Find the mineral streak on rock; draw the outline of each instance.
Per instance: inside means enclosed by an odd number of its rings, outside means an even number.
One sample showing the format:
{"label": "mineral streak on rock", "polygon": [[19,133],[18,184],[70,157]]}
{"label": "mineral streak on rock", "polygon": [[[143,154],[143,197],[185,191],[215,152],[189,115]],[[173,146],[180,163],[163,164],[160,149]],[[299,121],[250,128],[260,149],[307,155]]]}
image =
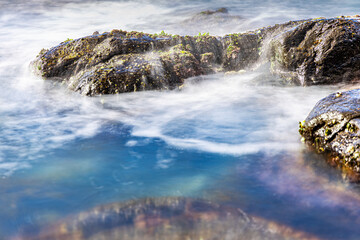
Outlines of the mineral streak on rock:
{"label": "mineral streak on rock", "polygon": [[239,240],[258,239],[274,240],[297,239],[318,239],[309,235],[278,224],[261,219],[253,219],[240,210],[216,204],[203,200],[178,197],[164,197],[162,198],[150,198],[138,200],[134,200],[123,203],[116,203],[97,207],[87,212],[83,212],[78,215],[59,222],[43,230],[36,236],[32,237],[28,236],[17,239],[56,240],[67,240],[74,239],[81,240],[85,239],[90,240],[95,239],[113,240],[117,239],[126,240],[154,240],[152,239],[163,240],[204,239],[210,240],[221,239]]}
{"label": "mineral streak on rock", "polygon": [[350,91],[334,93],[324,98],[317,103],[304,122],[300,123],[300,127],[299,131],[309,145],[315,148],[318,152],[325,153],[332,164],[339,167],[343,170],[345,175],[351,181],[360,182],[360,89],[350,90]]}

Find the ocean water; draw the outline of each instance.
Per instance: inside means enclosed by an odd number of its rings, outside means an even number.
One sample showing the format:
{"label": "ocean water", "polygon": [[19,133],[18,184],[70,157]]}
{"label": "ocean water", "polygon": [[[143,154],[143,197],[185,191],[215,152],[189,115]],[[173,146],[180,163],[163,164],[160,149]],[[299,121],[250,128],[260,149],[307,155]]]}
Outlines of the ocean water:
{"label": "ocean water", "polygon": [[[301,142],[297,123],[305,118],[317,101],[344,86],[299,87],[283,85],[280,79],[269,76],[266,65],[253,71],[228,75],[222,73],[191,79],[181,91],[158,91],[140,92],[110,96],[84,97],[70,91],[58,83],[41,79],[33,75],[29,65],[41,49],[54,46],[68,38],[76,38],[113,29],[133,30],[155,33],[161,32],[194,35],[204,31],[216,35],[250,30],[290,20],[358,14],[359,1],[234,1],[140,1],[0,0],[0,206],[0,240],[32,233],[49,223],[102,204],[146,197],[167,196],[180,196],[197,197],[242,208],[247,213],[280,223],[325,239],[358,239],[360,232],[360,194],[359,187],[344,180],[340,173],[327,165],[321,157],[308,151]],[[237,17],[219,21],[190,20],[197,12],[214,9],[227,7],[230,14]]]}

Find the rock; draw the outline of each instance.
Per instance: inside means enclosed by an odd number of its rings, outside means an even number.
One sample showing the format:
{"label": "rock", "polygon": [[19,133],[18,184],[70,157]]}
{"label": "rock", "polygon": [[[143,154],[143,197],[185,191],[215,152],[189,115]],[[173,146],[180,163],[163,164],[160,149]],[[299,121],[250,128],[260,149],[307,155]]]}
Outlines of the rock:
{"label": "rock", "polygon": [[342,169],[349,180],[355,182],[360,182],[360,89],[355,89],[350,91],[334,93],[324,98],[317,103],[304,122],[300,123],[300,127],[299,131],[309,145],[319,152],[325,153],[330,163]]}
{"label": "rock", "polygon": [[[169,26],[176,31],[182,31],[182,29],[186,29],[186,34],[191,34],[195,35],[201,32],[213,32],[216,28],[216,32],[223,32],[222,29],[234,29],[234,26],[239,26],[245,23],[247,20],[240,16],[230,14],[227,8],[220,8],[216,10],[208,10],[197,13],[191,16],[180,22],[177,22],[173,27]],[[225,35],[228,32],[224,32]]]}
{"label": "rock", "polygon": [[[41,54],[34,64],[44,78],[65,80],[69,88],[85,95],[110,94],[142,90],[161,89],[172,89],[182,84],[184,79],[190,77],[205,74],[207,66],[200,63],[199,59],[195,57],[195,54],[200,55],[206,52],[206,48],[187,50],[186,45],[190,48],[194,47],[195,38],[188,39],[164,35],[150,37],[141,33],[133,32],[129,33],[115,30],[110,33],[99,34],[65,42]],[[216,38],[210,36],[208,42],[212,42],[212,49],[216,49]],[[187,44],[181,45],[182,41]]]}
{"label": "rock", "polygon": [[[246,19],[240,16],[230,14],[227,8],[220,8],[216,10],[208,10],[197,13],[184,20],[174,26],[174,30],[176,30],[175,26],[179,29],[186,29],[186,34],[192,34],[196,35],[200,32],[213,32],[216,28],[216,32],[223,32],[222,29],[234,29],[234,27],[240,26],[246,23]],[[225,35],[228,32],[224,32]]]}
{"label": "rock", "polygon": [[[144,90],[163,89],[174,89],[182,85],[186,78],[215,72],[223,68],[227,70],[239,70],[246,67],[257,60],[259,56],[258,49],[259,45],[258,36],[254,34],[239,34],[226,36],[222,38],[205,34],[193,37],[187,36],[169,35],[165,33],[154,35],[135,32],[127,32],[119,30],[114,30],[109,33],[97,34],[74,40],[70,39],[49,50],[42,50],[37,58],[32,64],[37,73],[47,79],[63,81],[73,90],[85,95],[111,94]],[[227,51],[225,55],[224,48]]]}
{"label": "rock", "polygon": [[279,74],[285,78],[290,82],[295,82],[304,86],[319,84],[330,84],[342,82],[356,82],[360,80],[360,24],[357,18],[345,18],[324,19],[314,19],[302,22],[295,28],[285,31],[272,39],[270,44],[271,52],[270,56],[273,72]]}
{"label": "rock", "polygon": [[[358,18],[335,18],[333,19],[313,19],[290,22],[239,34],[231,34],[221,37],[210,36],[206,33],[195,36],[186,36],[170,35],[163,32],[159,34],[149,34],[116,30],[100,34],[96,32],[92,35],[74,40],[70,39],[49,50],[42,50],[36,59],[32,63],[33,67],[38,74],[47,79],[52,79],[65,82],[69,88],[84,95],[112,94],[145,90],[164,89],[175,89],[183,84],[186,78],[222,71],[237,71],[250,68],[256,63],[270,61],[272,72],[281,76],[289,83],[302,85],[327,84],[342,82],[355,82],[359,80],[360,72],[360,35]],[[225,10],[220,9],[216,11],[207,11],[199,15],[211,16],[217,14],[227,14]]]}
{"label": "rock", "polygon": [[178,197],[164,197],[162,198],[150,198],[138,200],[134,200],[123,203],[116,203],[97,207],[91,210],[69,218],[47,227],[35,236],[22,236],[26,239],[32,239],[43,240],[47,239],[56,240],[84,239],[111,240],[120,239],[125,240],[129,239],[134,240],[145,240],[155,239],[159,240],[206,239],[230,239],[228,240],[255,239],[279,240],[286,239],[317,239],[309,235],[275,223],[263,220],[254,220],[239,209],[231,208],[216,204],[203,200]]}
{"label": "rock", "polygon": [[199,16],[200,15],[211,15],[220,13],[225,14],[226,14],[228,13],[228,9],[223,7],[224,8],[220,8],[214,11],[212,10],[208,10],[200,12]]}

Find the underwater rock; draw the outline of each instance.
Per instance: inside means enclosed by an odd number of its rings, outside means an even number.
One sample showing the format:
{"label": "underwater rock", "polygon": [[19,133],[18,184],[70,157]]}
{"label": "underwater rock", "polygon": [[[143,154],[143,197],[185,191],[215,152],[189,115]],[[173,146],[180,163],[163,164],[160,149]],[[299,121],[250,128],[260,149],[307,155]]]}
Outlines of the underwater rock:
{"label": "underwater rock", "polygon": [[[96,31],[93,35],[73,40],[69,39],[48,50],[42,50],[38,56],[32,63],[36,73],[47,79],[52,79],[64,82],[72,90],[77,91],[84,95],[112,94],[145,90],[164,89],[175,89],[183,84],[186,78],[223,71],[237,71],[248,68],[259,62],[270,61],[272,72],[284,77],[287,82],[301,85],[328,84],[340,82],[354,82],[359,80],[360,72],[360,36],[358,18],[335,18],[333,19],[316,19],[293,21],[240,34],[231,34],[221,37],[211,36],[207,33],[196,36],[188,36],[170,35],[163,32],[159,34],[149,34],[116,30],[99,34]],[[225,9],[214,11],[207,11],[199,15],[211,16],[218,14],[227,14]]]}
{"label": "underwater rock", "polygon": [[272,39],[270,44],[271,52],[270,57],[273,72],[279,74],[290,82],[294,82],[303,86],[323,84],[330,84],[342,82],[356,82],[360,80],[360,25],[358,18],[344,17],[339,18],[327,19],[313,19],[301,22],[299,25],[276,36]]}
{"label": "underwater rock", "polygon": [[320,100],[306,118],[300,125],[299,133],[304,137],[306,142],[318,152],[325,153],[328,159],[331,164],[340,168],[344,171],[344,176],[353,182],[360,182],[360,89],[355,89],[350,91],[334,93]]}
{"label": "underwater rock", "polygon": [[200,12],[199,16],[200,15],[210,15],[222,13],[222,14],[226,14],[228,13],[228,9],[223,7],[221,8],[220,8],[214,11],[212,10],[208,10]]}
{"label": "underwater rock", "polygon": [[227,8],[220,8],[216,10],[208,10],[199,12],[193,15],[178,23],[174,24],[173,28],[174,30],[179,29],[186,29],[186,34],[192,34],[196,35],[200,32],[213,32],[215,28],[217,32],[223,32],[224,34],[228,33],[221,30],[224,29],[234,29],[234,27],[240,26],[246,23],[246,19],[240,16],[230,14]]}
{"label": "underwater rock", "polygon": [[82,239],[113,240],[117,239],[128,240],[145,240],[156,239],[172,240],[195,239],[219,240],[224,239],[232,240],[251,239],[277,240],[288,239],[318,239],[309,235],[275,223],[259,219],[254,219],[248,216],[239,209],[224,206],[216,204],[203,200],[178,197],[163,197],[161,198],[150,198],[137,200],[133,200],[123,203],[115,203],[97,207],[91,210],[66,219],[46,228],[36,236],[26,236],[17,239],[58,240]]}

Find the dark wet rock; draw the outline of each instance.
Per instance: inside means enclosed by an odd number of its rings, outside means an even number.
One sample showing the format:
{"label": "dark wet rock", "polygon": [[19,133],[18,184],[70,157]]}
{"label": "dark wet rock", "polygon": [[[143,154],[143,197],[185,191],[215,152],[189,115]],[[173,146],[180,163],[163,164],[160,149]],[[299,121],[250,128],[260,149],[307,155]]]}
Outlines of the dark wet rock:
{"label": "dark wet rock", "polygon": [[203,34],[196,37],[171,35],[164,33],[153,35],[136,32],[127,32],[119,30],[114,30],[109,33],[97,34],[74,40],[70,39],[49,50],[42,50],[36,60],[32,63],[36,72],[46,79],[52,79],[65,82],[69,88],[84,95],[111,94],[144,90],[163,89],[174,89],[182,85],[186,78],[213,73],[221,69],[232,70],[240,70],[255,62],[259,56],[258,50],[259,46],[258,36],[254,34],[239,34],[226,36],[222,38]]}
{"label": "dark wet rock", "polygon": [[299,131],[307,143],[321,153],[325,153],[330,163],[342,169],[350,181],[360,182],[360,89],[355,89],[350,91],[334,93],[321,100],[317,103],[304,122],[300,123],[300,127]]}
{"label": "dark wet rock", "polygon": [[[210,10],[202,11],[191,16],[187,18],[179,23],[176,23],[174,27],[174,32],[177,29],[186,29],[186,33],[195,35],[201,32],[213,32],[215,28],[217,32],[223,32],[222,29],[233,29],[246,23],[246,19],[240,16],[229,13],[228,8],[220,8],[216,10]],[[225,35],[228,32],[224,32]]]}
{"label": "dark wet rock", "polygon": [[223,58],[223,67],[225,71],[237,71],[246,68],[257,61],[259,57],[260,53],[260,42],[259,35],[255,34],[249,34],[233,34],[225,36],[224,39],[225,40],[224,44],[226,48],[226,52]]}
{"label": "dark wet rock", "polygon": [[46,228],[34,237],[28,236],[19,239],[56,240],[84,239],[111,240],[120,239],[125,240],[129,239],[134,240],[161,239],[172,240],[195,239],[219,240],[224,239],[232,240],[251,239],[277,240],[288,239],[317,239],[309,235],[275,223],[259,219],[253,219],[240,210],[216,204],[203,200],[178,197],[165,197],[163,198],[151,198],[131,201],[123,203],[116,203],[95,208],[87,212],[71,217]]}
{"label": "dark wet rock", "polygon": [[220,8],[214,11],[215,10],[208,10],[200,12],[199,16],[200,15],[211,15],[220,13],[225,14],[229,13],[228,12],[228,9],[223,7],[224,8]]}
{"label": "dark wet rock", "polygon": [[[182,84],[185,78],[192,77],[206,73],[206,66],[202,66],[199,60],[202,49],[195,49],[191,52],[186,49],[186,45],[190,48],[194,46],[195,38],[189,39],[189,41],[175,37],[163,36],[153,37],[139,33],[129,33],[115,30],[110,33],[99,34],[65,42],[51,49],[40,54],[34,64],[44,78],[64,80],[72,90],[77,91],[85,95],[110,94],[142,90],[161,89],[172,89]],[[182,45],[182,40],[187,43]],[[217,45],[213,44],[213,50]],[[195,54],[199,55],[196,59]]]}
{"label": "dark wet rock", "polygon": [[[42,50],[37,58],[32,64],[37,73],[47,79],[53,79],[65,82],[69,88],[84,95],[111,94],[144,90],[165,89],[175,89],[183,84],[186,78],[222,71],[237,71],[250,68],[256,63],[270,61],[272,72],[281,76],[289,83],[302,85],[327,84],[342,82],[355,82],[359,80],[360,72],[360,45],[359,24],[356,18],[338,18],[334,19],[314,19],[290,22],[239,34],[231,34],[221,37],[209,36],[209,34],[200,34],[196,36],[186,36],[170,35],[163,32],[159,34],[149,34],[116,30],[98,35],[96,31],[93,35],[74,40],[70,39],[49,50]],[[216,11],[207,11],[199,15],[211,16],[218,14],[227,14],[225,10],[220,9]]]}
{"label": "dark wet rock", "polygon": [[203,24],[201,23],[210,24],[215,24],[224,23],[227,21],[229,21],[233,23],[237,22],[238,23],[244,20],[245,19],[240,16],[234,15],[229,14],[229,12],[227,8],[220,8],[216,10],[210,10],[202,11],[196,14],[190,18],[183,21],[182,24],[190,24],[188,23],[195,24]]}
{"label": "dark wet rock", "polygon": [[297,26],[282,33],[272,39],[270,44],[271,50],[271,60],[273,72],[280,74],[290,82],[295,82],[301,85],[328,84],[343,82],[354,82],[359,81],[360,71],[360,24],[357,18],[335,18],[333,19],[314,19],[302,22]]}

